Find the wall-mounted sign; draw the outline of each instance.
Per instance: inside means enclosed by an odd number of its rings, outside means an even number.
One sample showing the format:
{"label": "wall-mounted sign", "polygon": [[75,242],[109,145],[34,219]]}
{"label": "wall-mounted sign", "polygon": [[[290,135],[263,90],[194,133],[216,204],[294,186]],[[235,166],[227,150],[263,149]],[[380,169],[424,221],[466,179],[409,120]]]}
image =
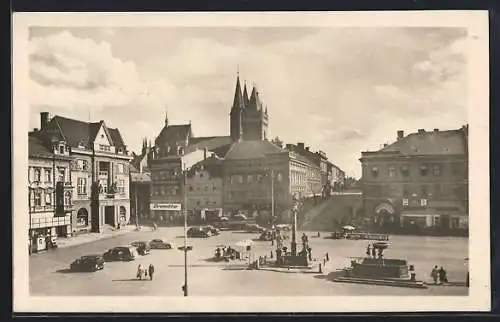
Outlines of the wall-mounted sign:
{"label": "wall-mounted sign", "polygon": [[150,209],[153,210],[164,210],[177,211],[181,211],[181,204],[177,203],[167,203],[169,204],[161,203],[150,203]]}

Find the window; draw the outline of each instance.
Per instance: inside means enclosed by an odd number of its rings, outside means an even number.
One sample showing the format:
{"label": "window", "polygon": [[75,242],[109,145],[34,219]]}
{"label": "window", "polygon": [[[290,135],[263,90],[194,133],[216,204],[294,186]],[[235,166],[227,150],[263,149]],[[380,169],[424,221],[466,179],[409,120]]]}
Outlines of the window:
{"label": "window", "polygon": [[50,181],[51,183],[51,171],[50,169],[46,169],[45,172],[45,182],[49,183]]}
{"label": "window", "polygon": [[99,145],[99,150],[109,152],[111,150],[110,147],[111,146],[100,144]]}
{"label": "window", "polygon": [[86,195],[87,193],[87,178],[78,178],[77,181],[77,191],[78,195]]}
{"label": "window", "polygon": [[65,149],[64,145],[60,145],[59,148],[59,152],[60,154],[64,154],[65,153]]}
{"label": "window", "polygon": [[35,168],[34,171],[34,181],[39,182],[41,181],[41,170],[37,168]]}
{"label": "window", "polygon": [[190,184],[189,189],[189,191],[193,191],[194,190],[192,186]]}
{"label": "window", "polygon": [[79,159],[78,161],[77,159],[77,169],[80,170],[87,170],[87,164],[86,160]]}
{"label": "window", "polygon": [[401,173],[403,177],[408,177],[409,175],[409,166],[407,165],[402,165],[401,168]]}
{"label": "window", "polygon": [[376,167],[372,167],[371,171],[372,175],[373,178],[377,178],[378,176],[379,169]]}
{"label": "window", "polygon": [[88,213],[86,209],[84,208],[80,208],[77,213],[77,226],[87,226],[88,224]]}
{"label": "window", "polygon": [[427,206],[427,199],[421,199],[420,201],[420,205],[423,207]]}
{"label": "window", "polygon": [[247,180],[248,183],[252,183],[253,181],[253,175],[248,175]]}
{"label": "window", "polygon": [[428,170],[427,166],[423,165],[421,166],[420,167],[420,175],[423,176],[427,176],[428,172]]}
{"label": "window", "polygon": [[277,177],[278,182],[281,182],[282,180],[282,176],[280,172],[279,174],[278,172]]}
{"label": "window", "polygon": [[402,202],[403,206],[408,206],[409,204],[409,200],[406,198],[404,198]]}
{"label": "window", "polygon": [[434,176],[441,176],[441,166],[439,165],[434,165],[433,168],[433,172]]}
{"label": "window", "polygon": [[205,192],[208,192],[209,191],[209,187],[207,186],[205,186],[205,190],[204,188]]}
{"label": "window", "polygon": [[396,168],[393,166],[389,166],[388,169],[388,176],[392,178],[396,177]]}
{"label": "window", "polygon": [[242,184],[244,180],[243,181],[243,176],[241,175],[237,175],[235,176],[236,178],[237,183],[238,183]]}
{"label": "window", "polygon": [[422,197],[427,197],[428,195],[428,191],[427,186],[423,185],[420,188],[420,193]]}
{"label": "window", "polygon": [[45,204],[48,205],[52,205],[52,194],[50,193],[46,193],[45,196]]}
{"label": "window", "polygon": [[117,173],[122,174],[124,173],[124,165],[122,163],[118,163],[120,164],[117,164]]}
{"label": "window", "polygon": [[58,171],[58,180],[56,181],[61,182],[65,182],[65,169],[63,168],[59,168]]}
{"label": "window", "polygon": [[217,186],[214,184],[213,183],[212,189],[213,191],[217,191]]}
{"label": "window", "polygon": [[34,205],[37,206],[41,206],[41,192],[39,191],[35,191],[34,194]]}
{"label": "window", "polygon": [[124,194],[125,192],[125,180],[121,179],[122,180],[118,180],[117,191],[119,193]]}

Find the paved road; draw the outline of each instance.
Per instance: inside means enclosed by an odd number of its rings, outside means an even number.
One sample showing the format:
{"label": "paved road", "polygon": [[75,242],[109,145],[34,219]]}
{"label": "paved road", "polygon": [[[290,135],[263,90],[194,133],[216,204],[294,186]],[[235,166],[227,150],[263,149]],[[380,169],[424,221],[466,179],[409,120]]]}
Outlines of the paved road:
{"label": "paved road", "polygon": [[[34,255],[30,259],[30,290],[32,295],[75,295],[79,296],[92,295],[108,296],[113,295],[123,295],[182,296],[181,286],[184,281],[183,252],[176,250],[153,250],[150,255],[142,256],[132,262],[107,262],[104,270],[93,273],[72,273],[67,271],[68,266],[75,258],[87,254],[102,253],[113,246],[125,245],[135,240],[149,240],[155,238],[162,238],[182,245],[182,228],[167,228],[156,231],[141,231],[91,243]],[[238,296],[287,296],[300,295],[304,296],[357,295],[466,295],[468,290],[464,287],[433,286],[426,290],[380,286],[334,283],[323,274],[313,273],[306,274],[243,270],[247,262],[223,264],[208,261],[217,245],[233,245],[238,241],[257,237],[257,235],[238,232],[224,232],[220,235],[205,239],[189,239],[189,243],[194,246],[194,250],[188,254],[189,269],[188,282],[190,295],[223,296],[233,295]],[[467,239],[459,238],[439,238],[394,236],[391,242],[392,246],[386,252],[386,257],[407,258],[410,264],[415,264],[418,279],[426,279],[433,265],[443,265],[448,271],[450,281],[464,281],[467,270],[463,260],[467,255]],[[341,268],[347,264],[349,256],[363,256],[367,242],[363,241],[335,240],[310,237],[314,257],[321,257],[328,251],[331,260],[328,265],[330,269]],[[146,266],[153,262],[155,266],[155,281],[140,281],[135,278],[136,269],[139,263]],[[257,256],[271,253],[271,243],[255,241],[253,252]]]}

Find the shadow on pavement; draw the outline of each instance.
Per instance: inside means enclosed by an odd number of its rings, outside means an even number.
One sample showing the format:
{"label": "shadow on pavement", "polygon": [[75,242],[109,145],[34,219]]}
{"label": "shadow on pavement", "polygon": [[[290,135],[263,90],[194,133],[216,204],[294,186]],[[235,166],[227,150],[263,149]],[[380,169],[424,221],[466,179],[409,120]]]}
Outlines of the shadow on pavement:
{"label": "shadow on pavement", "polygon": [[327,274],[319,274],[314,276],[314,278],[319,279],[327,280],[329,281],[333,281],[335,278],[344,276],[344,272],[342,271],[334,271]]}
{"label": "shadow on pavement", "polygon": [[60,269],[56,270],[56,273],[65,273],[82,274],[87,274],[92,273],[94,272],[80,271],[74,271],[68,268],[63,268],[65,269]]}
{"label": "shadow on pavement", "polygon": [[203,259],[203,261],[213,263],[224,263],[229,262],[229,260],[223,259],[218,259],[214,257],[209,258]]}

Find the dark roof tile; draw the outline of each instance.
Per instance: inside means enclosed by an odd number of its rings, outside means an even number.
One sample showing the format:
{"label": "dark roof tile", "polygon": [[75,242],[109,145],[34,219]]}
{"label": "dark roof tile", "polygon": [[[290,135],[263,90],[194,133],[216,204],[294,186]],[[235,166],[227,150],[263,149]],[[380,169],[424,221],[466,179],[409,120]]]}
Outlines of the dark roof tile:
{"label": "dark roof tile", "polygon": [[267,141],[261,140],[256,140],[254,141],[245,141],[233,143],[231,147],[225,156],[225,160],[247,159],[263,158],[272,153],[285,153],[286,151]]}

